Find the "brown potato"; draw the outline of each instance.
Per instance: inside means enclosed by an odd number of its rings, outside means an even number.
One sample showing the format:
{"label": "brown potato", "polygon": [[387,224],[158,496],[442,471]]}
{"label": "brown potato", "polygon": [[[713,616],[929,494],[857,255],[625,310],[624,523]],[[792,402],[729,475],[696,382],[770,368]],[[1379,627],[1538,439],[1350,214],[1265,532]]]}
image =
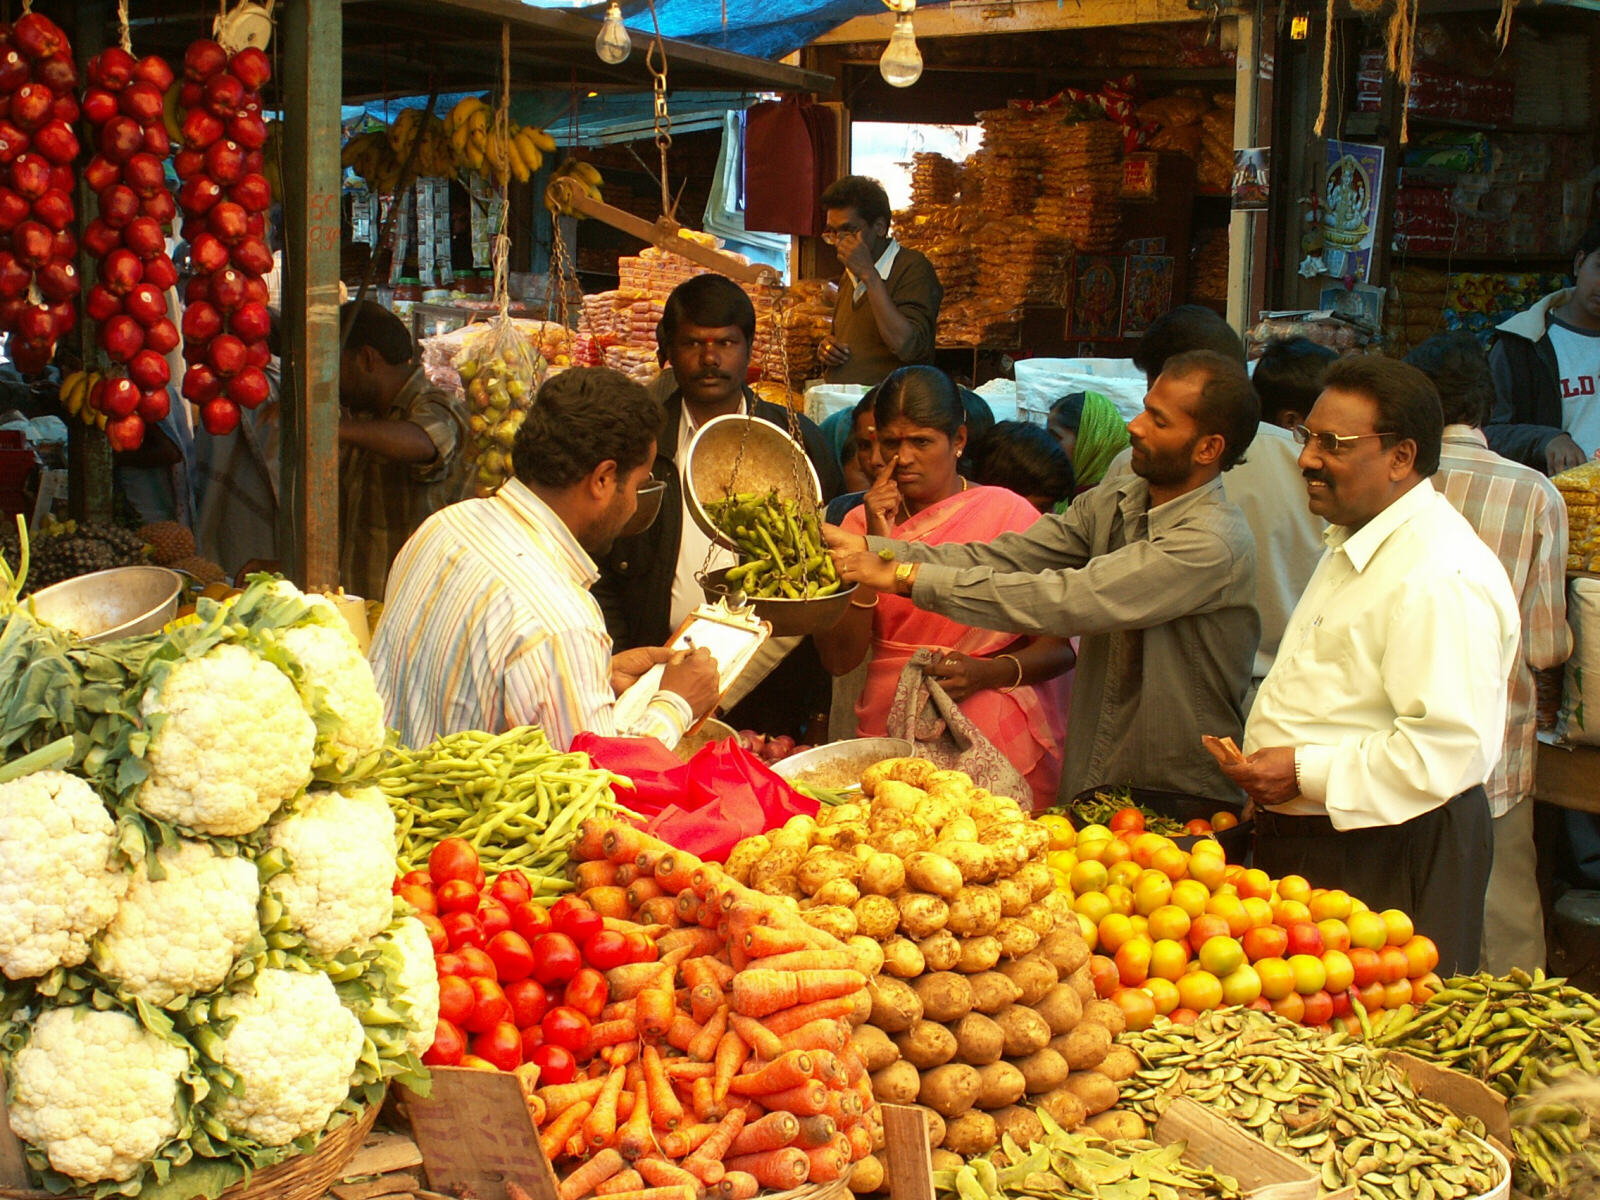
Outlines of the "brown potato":
{"label": "brown potato", "polygon": [[923,892],[902,892],[895,898],[898,906],[900,930],[916,941],[925,938],[945,928],[949,915],[949,907],[946,901],[938,896]]}
{"label": "brown potato", "polygon": [[1026,1081],[1020,1069],[1011,1063],[1002,1060],[985,1066],[979,1069],[980,1080],[976,1106],[986,1110],[1006,1107],[1020,1100],[1026,1089]]}
{"label": "brown potato", "polygon": [[1073,1071],[1087,1070],[1096,1066],[1104,1059],[1112,1044],[1111,1033],[1103,1025],[1084,1019],[1070,1032],[1055,1039],[1050,1043],[1065,1059]]}
{"label": "brown potato", "polygon": [[1091,953],[1087,943],[1077,928],[1059,924],[1047,937],[1041,940],[1040,950],[1056,968],[1061,978],[1067,978],[1088,963]]}
{"label": "brown potato", "polygon": [[916,1068],[909,1062],[899,1060],[871,1074],[874,1095],[881,1103],[909,1104],[917,1099],[921,1086],[921,1080]]}
{"label": "brown potato", "polygon": [[920,977],[911,984],[922,1005],[924,1018],[944,1022],[959,1020],[969,1013],[973,1006],[973,992],[965,976],[952,972],[935,972]]}
{"label": "brown potato", "polygon": [[739,882],[748,884],[752,867],[764,857],[771,847],[770,839],[763,835],[758,835],[741,840],[730,852],[724,865],[724,870]]}
{"label": "brown potato", "polygon": [[900,891],[905,885],[905,872],[902,860],[886,853],[875,851],[863,862],[857,884],[864,894],[883,896],[890,896]]}
{"label": "brown potato", "polygon": [[936,1146],[931,1152],[930,1159],[932,1170],[936,1171],[947,1170],[959,1170],[965,1163],[965,1158],[956,1152]]}
{"label": "brown potato", "polygon": [[884,1190],[887,1177],[883,1157],[872,1153],[856,1162],[850,1172],[849,1179],[849,1187],[852,1193],[859,1195],[875,1193]]}
{"label": "brown potato", "polygon": [[1020,992],[1018,1002],[1032,1007],[1045,996],[1058,983],[1058,974],[1053,965],[1043,956],[1036,952],[1020,959],[1000,964],[997,970],[1018,985]]}
{"label": "brown potato", "polygon": [[1040,940],[1039,934],[1018,918],[1006,918],[1001,920],[997,926],[994,934],[1000,942],[1002,956],[1013,959],[1027,955],[1037,948]]}
{"label": "brown potato", "polygon": [[1004,1032],[990,1017],[974,1012],[970,1013],[955,1024],[952,1030],[957,1040],[957,1056],[959,1060],[974,1066],[984,1066],[1001,1058],[1004,1052]]}
{"label": "brown potato", "polygon": [[1018,919],[1042,939],[1054,931],[1058,918],[1040,902],[1029,907]]}
{"label": "brown potato", "polygon": [[951,1063],[923,1072],[917,1098],[918,1103],[928,1106],[948,1119],[956,1117],[972,1108],[979,1089],[980,1077],[977,1069],[967,1064]]}
{"label": "brown potato", "polygon": [[1013,876],[997,880],[994,884],[994,889],[1000,898],[1003,917],[1020,917],[1032,903],[1032,890],[1028,883]]}
{"label": "brown potato", "polygon": [[864,975],[870,978],[879,973],[884,963],[884,952],[877,940],[858,933],[847,940],[846,947],[851,954],[855,966]]}
{"label": "brown potato", "polygon": [[813,898],[818,905],[853,906],[860,898],[860,891],[854,883],[847,879],[835,878],[826,882],[813,893]]}
{"label": "brown potato", "polygon": [[814,928],[820,929],[841,941],[846,940],[857,933],[858,927],[855,913],[849,908],[838,906],[816,906],[802,911],[802,918]]}
{"label": "brown potato", "polygon": [[912,853],[905,862],[907,880],[911,887],[938,896],[947,901],[954,897],[960,890],[964,882],[960,869],[947,858],[925,850]]}
{"label": "brown potato", "polygon": [[1055,878],[1046,863],[1040,860],[1026,862],[1017,869],[1016,876],[1030,885],[1033,900],[1038,901],[1056,889]]}
{"label": "brown potato", "polygon": [[999,962],[1001,947],[999,939],[991,935],[962,939],[960,945],[960,957],[954,968],[968,974],[990,970]]}
{"label": "brown potato", "polygon": [[972,990],[974,1011],[989,1014],[997,1013],[1020,999],[1021,989],[1015,981],[998,971],[986,971],[967,976]]}
{"label": "brown potato", "polygon": [[989,1114],[994,1118],[998,1139],[1008,1135],[1020,1146],[1025,1148],[1037,1141],[1042,1141],[1045,1136],[1043,1125],[1033,1111],[1016,1104]]}
{"label": "brown potato", "polygon": [[946,1129],[946,1122],[943,1116],[931,1108],[921,1105],[914,1106],[922,1114],[927,1128],[929,1144],[934,1145],[943,1141]]}
{"label": "brown potato", "polygon": [[870,1019],[872,1024],[889,1033],[902,1033],[923,1016],[922,1001],[909,984],[889,976],[880,976],[869,982],[867,991],[871,999]]}
{"label": "brown potato", "polygon": [[912,979],[922,974],[926,968],[925,957],[915,943],[902,936],[896,936],[887,940],[883,945],[883,960],[882,969],[891,975],[906,979]]}
{"label": "brown potato", "polygon": [[982,1153],[995,1146],[997,1141],[996,1123],[988,1113],[974,1110],[965,1112],[949,1122],[942,1147],[964,1156],[970,1156]]}
{"label": "brown potato", "polygon": [[868,1072],[875,1072],[888,1066],[900,1057],[899,1049],[884,1031],[873,1025],[864,1025],[852,1031],[851,1044]]}
{"label": "brown potato", "polygon": [[916,851],[926,840],[925,834],[917,828],[897,828],[889,831],[874,832],[869,840],[876,849],[902,859]]}
{"label": "brown potato", "polygon": [[923,1019],[913,1023],[909,1029],[894,1038],[894,1044],[902,1058],[910,1062],[920,1070],[926,1070],[943,1065],[955,1057],[957,1050],[957,1041],[953,1033],[945,1026],[931,1020]]}
{"label": "brown potato", "polygon": [[1137,1054],[1127,1046],[1113,1045],[1102,1060],[1094,1069],[1114,1082],[1122,1082],[1130,1078],[1140,1070],[1142,1064]]}
{"label": "brown potato", "polygon": [[976,884],[966,884],[950,899],[950,915],[946,927],[960,937],[976,937],[993,933],[1001,921],[1000,900],[994,889]]}
{"label": "brown potato", "polygon": [[998,869],[998,857],[992,848],[974,840],[955,840],[943,835],[933,848],[935,852],[948,859],[955,864],[968,884],[981,884],[994,879]]}
{"label": "brown potato", "polygon": [[1116,1083],[1092,1070],[1081,1072],[1073,1072],[1068,1079],[1064,1089],[1080,1099],[1088,1116],[1092,1116],[1113,1107],[1119,1099],[1119,1089]]}
{"label": "brown potato", "polygon": [[1108,1141],[1140,1140],[1148,1137],[1148,1129],[1145,1120],[1137,1114],[1122,1110],[1110,1109],[1097,1114],[1087,1121],[1088,1128]]}
{"label": "brown potato", "polygon": [[1054,1035],[1066,1034],[1076,1027],[1083,1014],[1083,1004],[1072,984],[1063,982],[1052,987],[1032,1006],[1044,1019]]}
{"label": "brown potato", "polygon": [[851,1026],[858,1027],[868,1021],[872,1014],[874,1002],[872,994],[868,988],[863,988],[852,994],[852,1008],[846,1019]]}
{"label": "brown potato", "polygon": [[1024,1077],[1026,1092],[1033,1095],[1050,1092],[1063,1085],[1068,1077],[1069,1068],[1063,1056],[1053,1048],[1048,1047],[1018,1059],[1016,1064]]}
{"label": "brown potato", "polygon": [[1088,1115],[1082,1100],[1075,1094],[1063,1087],[1037,1098],[1037,1107],[1046,1112],[1065,1130],[1070,1131],[1079,1127]]}
{"label": "brown potato", "polygon": [[949,929],[943,929],[919,941],[917,945],[924,957],[927,970],[940,971],[950,970],[956,967],[961,957],[961,943]]}
{"label": "brown potato", "polygon": [[1120,1006],[1111,1000],[1103,999],[1092,999],[1083,1005],[1083,1019],[1105,1026],[1114,1038],[1124,1032],[1126,1027],[1126,1019]]}
{"label": "brown potato", "polygon": [[994,1016],[995,1020],[1002,1030],[1006,1055],[1014,1057],[1024,1056],[1045,1048],[1050,1042],[1050,1030],[1043,1018],[1033,1010],[1015,1003]]}
{"label": "brown potato", "polygon": [[860,864],[853,855],[835,850],[813,850],[805,856],[794,873],[803,890],[814,896],[827,882],[841,879],[851,883],[860,872]]}
{"label": "brown potato", "polygon": [[894,935],[900,920],[900,911],[895,902],[886,896],[876,895],[866,895],[859,898],[851,907],[856,920],[858,933],[881,941]]}
{"label": "brown potato", "polygon": [[1096,998],[1097,994],[1091,973],[1089,965],[1086,961],[1083,966],[1072,972],[1069,978],[1070,984],[1076,992],[1085,1006]]}

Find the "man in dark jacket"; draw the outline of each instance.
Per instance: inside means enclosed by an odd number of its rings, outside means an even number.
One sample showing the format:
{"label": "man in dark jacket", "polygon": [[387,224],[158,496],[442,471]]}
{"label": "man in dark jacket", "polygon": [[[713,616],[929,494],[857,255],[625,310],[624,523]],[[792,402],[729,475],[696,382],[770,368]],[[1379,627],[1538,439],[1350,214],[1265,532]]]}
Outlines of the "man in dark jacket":
{"label": "man in dark jacket", "polygon": [[1600,221],[1591,225],[1576,246],[1573,268],[1575,287],[1554,292],[1500,325],[1489,357],[1497,397],[1484,431],[1491,448],[1503,456],[1553,475],[1584,462],[1600,449],[1600,289]]}
{"label": "man in dark jacket", "polygon": [[[659,517],[646,532],[616,542],[593,589],[617,649],[664,644],[686,616],[705,599],[694,576],[701,571],[733,564],[733,555],[713,546],[688,513],[680,473],[693,435],[706,422],[720,415],[747,413],[789,431],[789,415],[782,406],[758,400],[745,384],[755,329],[755,311],[746,293],[726,277],[708,274],[688,280],[673,291],[664,308],[659,337],[678,386],[666,399],[666,425],[659,441],[653,476],[668,483]],[[825,502],[843,491],[841,466],[814,423],[796,414],[807,456],[817,470]]]}

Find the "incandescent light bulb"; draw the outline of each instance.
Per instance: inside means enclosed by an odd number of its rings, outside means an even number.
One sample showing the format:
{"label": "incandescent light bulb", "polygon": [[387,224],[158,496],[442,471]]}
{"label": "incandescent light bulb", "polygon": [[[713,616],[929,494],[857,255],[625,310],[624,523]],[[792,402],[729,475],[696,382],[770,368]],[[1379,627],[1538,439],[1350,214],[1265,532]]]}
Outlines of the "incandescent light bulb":
{"label": "incandescent light bulb", "polygon": [[621,11],[617,0],[611,0],[607,7],[600,31],[595,40],[596,53],[601,60],[609,64],[620,64],[628,58],[631,52],[631,40],[622,19]]}
{"label": "incandescent light bulb", "polygon": [[913,21],[910,11],[897,14],[891,37],[879,63],[880,75],[890,85],[896,87],[909,87],[919,79],[923,68],[923,60],[915,41]]}

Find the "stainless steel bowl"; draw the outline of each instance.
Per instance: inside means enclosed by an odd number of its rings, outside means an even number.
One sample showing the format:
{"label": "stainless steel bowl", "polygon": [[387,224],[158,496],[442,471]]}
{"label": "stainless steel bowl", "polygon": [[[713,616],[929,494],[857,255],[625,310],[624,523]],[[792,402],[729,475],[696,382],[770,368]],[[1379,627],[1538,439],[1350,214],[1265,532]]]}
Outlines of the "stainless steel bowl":
{"label": "stainless steel bowl", "polygon": [[69,631],[82,642],[93,643],[158,631],[175,617],[184,579],[176,572],[162,567],[142,565],[109,569],[69,580],[35,592],[31,599],[35,615],[44,622]]}
{"label": "stainless steel bowl", "polygon": [[910,756],[914,750],[911,742],[898,738],[878,737],[845,740],[818,746],[780,761],[771,767],[776,774],[790,782],[802,782],[829,789],[843,789],[857,783],[866,768],[886,759]]}
{"label": "stainless steel bowl", "polygon": [[730,589],[724,580],[728,568],[724,568],[696,576],[708,601],[728,600],[731,607],[740,602],[753,608],[758,618],[770,623],[774,637],[803,636],[829,629],[845,615],[855,588],[851,583],[832,595],[807,600],[783,598],[772,599],[749,597]]}
{"label": "stainless steel bowl", "polygon": [[737,730],[716,718],[708,718],[697,731],[682,738],[674,749],[676,756],[686,762],[705,746],[728,737],[737,737]]}
{"label": "stainless steel bowl", "polygon": [[801,505],[821,506],[820,479],[802,447],[796,444],[782,428],[759,418],[736,415],[716,416],[698,429],[690,445],[682,479],[691,517],[709,539],[737,553],[738,547],[715,527],[703,506],[737,493],[775,491],[780,498],[792,500]]}
{"label": "stainless steel bowl", "polygon": [[630,537],[641,533],[650,528],[658,517],[667,486],[665,481],[651,480],[639,488],[637,494],[637,510],[617,536],[621,537]]}

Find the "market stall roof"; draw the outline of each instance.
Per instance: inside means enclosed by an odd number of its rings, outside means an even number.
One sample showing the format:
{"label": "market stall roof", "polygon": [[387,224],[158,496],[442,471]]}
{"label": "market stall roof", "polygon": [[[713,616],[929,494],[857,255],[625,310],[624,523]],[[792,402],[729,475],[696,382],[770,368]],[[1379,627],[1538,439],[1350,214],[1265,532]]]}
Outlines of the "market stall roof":
{"label": "market stall roof", "polygon": [[[485,90],[498,84],[501,22],[510,22],[514,87],[521,90],[543,87],[650,88],[642,39],[636,38],[634,54],[614,67],[599,60],[593,46],[603,8],[580,12],[535,8],[515,0],[343,0],[343,96],[348,103],[388,95],[424,94],[432,81],[441,93]],[[668,39],[669,86],[676,89],[739,91],[819,91],[832,85],[829,76],[715,47]],[[201,28],[208,28],[216,7],[208,0],[183,0],[148,7],[159,15],[143,16],[134,5],[134,38],[141,49],[178,57]]]}

